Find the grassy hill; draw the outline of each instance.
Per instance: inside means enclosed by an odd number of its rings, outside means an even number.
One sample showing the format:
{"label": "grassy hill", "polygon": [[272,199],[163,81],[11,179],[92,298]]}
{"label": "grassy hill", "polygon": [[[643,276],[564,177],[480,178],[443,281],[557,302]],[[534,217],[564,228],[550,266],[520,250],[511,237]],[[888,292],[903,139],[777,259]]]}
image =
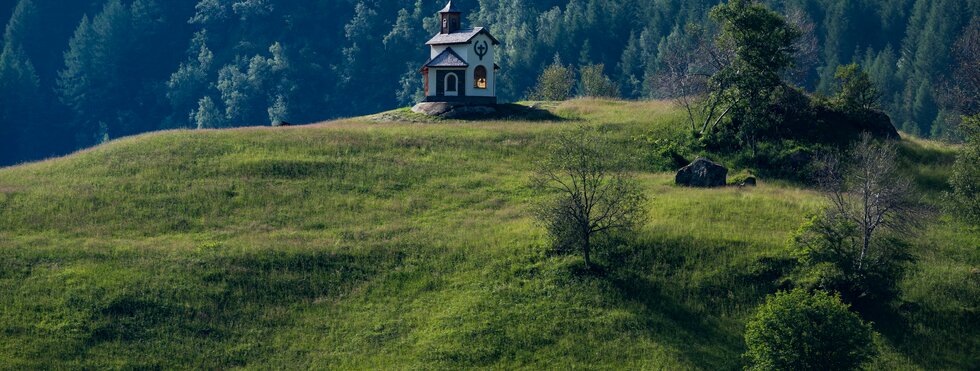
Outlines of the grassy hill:
{"label": "grassy hill", "polygon": [[[757,304],[781,286],[780,277],[790,266],[786,240],[823,201],[814,191],[783,182],[763,182],[758,188],[688,189],[672,186],[672,174],[636,168],[649,197],[651,214],[636,242],[602,253],[598,260],[608,268],[605,275],[583,274],[580,258],[549,255],[544,232],[528,218],[528,205],[536,197],[527,186],[528,171],[556,132],[578,125],[595,125],[624,146],[644,146],[640,138],[683,136],[683,115],[665,102],[636,103],[580,100],[547,107],[553,117],[545,121],[399,122],[405,111],[303,127],[163,132],[122,139],[62,158],[0,170],[0,368],[458,368],[462,367],[740,369],[744,323]],[[947,216],[936,216],[915,243],[916,268],[902,285],[907,315],[894,322],[876,324],[881,355],[874,368],[971,369],[980,365],[978,315],[980,292],[980,234]],[[935,203],[945,186],[954,150],[938,143],[909,139],[902,144],[903,162],[926,192],[926,202]]]}

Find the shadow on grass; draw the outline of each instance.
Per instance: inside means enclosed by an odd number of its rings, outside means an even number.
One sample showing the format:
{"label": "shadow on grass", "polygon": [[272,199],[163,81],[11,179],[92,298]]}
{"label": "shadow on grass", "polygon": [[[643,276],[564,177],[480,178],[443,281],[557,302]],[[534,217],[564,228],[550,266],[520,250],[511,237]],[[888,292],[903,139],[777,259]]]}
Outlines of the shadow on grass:
{"label": "shadow on grass", "polygon": [[640,306],[630,306],[637,316],[645,319],[646,330],[650,336],[682,353],[689,362],[702,369],[737,369],[738,365],[734,360],[739,356],[731,351],[742,348],[741,338],[725,330],[702,314],[692,311],[662,291],[661,286],[655,282],[636,275],[626,275],[612,278],[611,283],[627,301],[640,304]]}
{"label": "shadow on grass", "polygon": [[414,112],[409,108],[403,108],[373,115],[366,116],[369,120],[379,122],[433,123],[464,122],[520,121],[527,122],[553,122],[574,121],[576,120],[556,115],[549,108],[555,108],[550,105],[542,103],[521,104],[515,103],[502,103],[494,106],[495,112],[490,113],[474,111],[457,110],[446,116],[432,116]]}
{"label": "shadow on grass", "polygon": [[[70,284],[63,282],[59,271],[36,270],[27,282],[35,286],[20,288],[21,299],[0,320],[0,325],[10,318],[26,318],[15,328],[0,328],[10,334],[18,334],[24,354],[47,355],[23,365],[29,368],[56,368],[62,362],[81,361],[83,365],[96,365],[106,361],[104,349],[121,349],[111,356],[132,368],[169,368],[192,364],[205,368],[243,367],[269,353],[271,349],[261,339],[294,324],[297,308],[319,301],[333,300],[350,292],[392,266],[400,265],[405,255],[376,249],[353,253],[269,249],[246,253],[225,251],[221,247],[175,259],[168,257],[116,256],[117,261],[70,277]],[[45,326],[47,317],[72,319],[69,324],[39,332],[36,328]],[[88,256],[57,263],[67,267],[86,267]],[[36,285],[58,285],[57,289],[41,286]],[[204,354],[192,349],[208,349]]]}
{"label": "shadow on grass", "polygon": [[[741,329],[733,329],[723,323],[725,317],[737,316],[764,300],[765,296],[779,290],[784,284],[781,279],[792,266],[787,259],[762,255],[726,263],[722,257],[733,251],[751,251],[745,242],[720,240],[702,240],[686,237],[648,237],[625,245],[606,256],[608,279],[622,299],[639,305],[625,306],[636,312],[637,317],[647,319],[646,328],[649,335],[679,351],[693,364],[702,369],[735,369],[740,367],[739,356],[744,347]],[[683,280],[690,284],[686,287],[674,286]],[[685,302],[685,298],[697,298],[697,303]]]}
{"label": "shadow on grass", "polygon": [[903,140],[898,147],[899,160],[902,169],[911,174],[918,189],[926,192],[935,193],[949,190],[948,178],[951,172],[951,168],[956,159],[956,153],[948,150],[944,151],[939,148],[925,146],[915,141]]}
{"label": "shadow on grass", "polygon": [[[861,315],[864,319],[873,322],[873,327],[900,352],[922,369],[975,369],[980,357],[975,351],[980,344],[975,340],[975,333],[980,317],[977,312],[966,310],[958,312],[937,310],[914,302],[904,302],[896,305],[881,305],[873,307],[865,306],[859,309]],[[966,357],[959,357],[955,355],[969,355]]]}
{"label": "shadow on grass", "polygon": [[554,122],[569,121],[569,119],[556,115],[541,105],[537,104],[526,105],[513,103],[507,103],[505,104],[498,104],[495,106],[496,112],[488,114],[486,113],[465,113],[459,114],[451,118],[452,119],[467,121],[515,121],[538,122]]}

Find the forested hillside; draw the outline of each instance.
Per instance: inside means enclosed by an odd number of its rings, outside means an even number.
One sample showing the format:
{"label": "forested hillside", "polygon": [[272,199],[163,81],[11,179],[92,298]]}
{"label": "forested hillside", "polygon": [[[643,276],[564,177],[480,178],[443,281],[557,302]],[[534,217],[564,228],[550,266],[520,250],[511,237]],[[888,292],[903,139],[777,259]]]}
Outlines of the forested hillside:
{"label": "forested hillside", "polygon": [[[158,129],[260,125],[285,121],[299,123],[374,112],[414,102],[421,88],[418,68],[428,56],[423,44],[436,29],[435,12],[445,4],[443,0],[86,0],[18,0],[0,4],[0,15],[7,19],[0,58],[0,166],[64,153],[114,138]],[[811,91],[828,95],[833,89],[836,66],[853,62],[861,63],[881,89],[883,106],[898,127],[908,133],[952,139],[953,91],[957,82],[955,49],[977,34],[980,0],[789,0],[765,2],[805,32],[791,81]],[[625,98],[665,98],[674,94],[655,82],[665,71],[666,53],[676,53],[694,34],[713,27],[706,13],[718,0],[473,0],[459,2],[472,24],[488,26],[504,45],[497,61],[502,67],[499,93],[503,100],[522,100],[540,72],[557,57],[569,65],[603,64]]]}

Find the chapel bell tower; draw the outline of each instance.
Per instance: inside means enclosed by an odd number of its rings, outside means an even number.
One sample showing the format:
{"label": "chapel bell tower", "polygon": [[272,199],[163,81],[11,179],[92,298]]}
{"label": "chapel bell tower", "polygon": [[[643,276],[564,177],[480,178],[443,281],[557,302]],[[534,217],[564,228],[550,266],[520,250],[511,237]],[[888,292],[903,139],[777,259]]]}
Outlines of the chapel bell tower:
{"label": "chapel bell tower", "polygon": [[449,34],[458,31],[461,26],[461,13],[458,8],[454,5],[453,1],[449,1],[449,3],[439,12],[441,16],[441,34]]}

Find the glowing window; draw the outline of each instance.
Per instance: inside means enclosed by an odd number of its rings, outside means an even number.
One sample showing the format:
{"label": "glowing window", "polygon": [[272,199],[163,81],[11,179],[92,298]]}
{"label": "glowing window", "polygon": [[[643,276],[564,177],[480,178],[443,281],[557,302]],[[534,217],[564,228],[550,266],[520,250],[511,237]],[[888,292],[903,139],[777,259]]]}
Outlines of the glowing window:
{"label": "glowing window", "polygon": [[474,83],[476,88],[483,89],[487,89],[487,69],[483,66],[477,66],[474,71]]}

